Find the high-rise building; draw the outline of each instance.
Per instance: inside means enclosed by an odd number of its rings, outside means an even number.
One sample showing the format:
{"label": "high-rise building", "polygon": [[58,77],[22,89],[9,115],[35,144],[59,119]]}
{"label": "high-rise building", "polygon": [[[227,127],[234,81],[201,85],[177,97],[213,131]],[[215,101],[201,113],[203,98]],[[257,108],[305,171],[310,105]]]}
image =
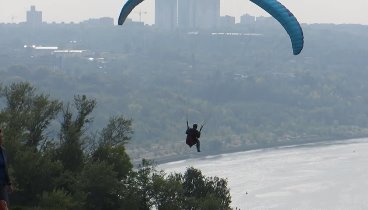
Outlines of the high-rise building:
{"label": "high-rise building", "polygon": [[220,15],[220,0],[197,0],[196,3],[196,12],[195,10],[196,16],[195,15],[196,20],[196,28],[206,29],[215,28],[217,25]]}
{"label": "high-rise building", "polygon": [[195,24],[194,22],[195,12],[195,5],[194,7],[195,0],[178,0],[178,26],[181,28],[194,28]]}
{"label": "high-rise building", "polygon": [[220,15],[220,0],[178,0],[178,23],[179,27],[183,28],[200,29],[207,29],[214,28],[217,26]]}
{"label": "high-rise building", "polygon": [[248,14],[245,14],[241,16],[240,19],[240,23],[243,24],[254,24],[256,19],[255,16],[252,16]]}
{"label": "high-rise building", "polygon": [[234,26],[235,24],[235,17],[226,15],[227,16],[221,16],[219,19],[218,26],[223,27],[227,27]]}
{"label": "high-rise building", "polygon": [[32,5],[29,12],[28,10],[27,13],[27,24],[32,25],[38,25],[42,24],[42,12],[40,11],[36,11],[36,10],[35,6]]}
{"label": "high-rise building", "polygon": [[155,25],[159,28],[165,30],[173,30],[173,29],[177,28],[177,0],[155,0]]}

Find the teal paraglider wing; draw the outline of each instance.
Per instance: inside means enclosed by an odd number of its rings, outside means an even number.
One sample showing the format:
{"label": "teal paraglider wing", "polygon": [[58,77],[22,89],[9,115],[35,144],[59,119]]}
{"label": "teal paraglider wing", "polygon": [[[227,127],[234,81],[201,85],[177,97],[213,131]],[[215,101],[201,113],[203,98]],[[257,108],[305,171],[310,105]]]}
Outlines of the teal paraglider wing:
{"label": "teal paraglider wing", "polygon": [[299,23],[296,18],[286,7],[276,0],[249,0],[251,1],[263,9],[276,19],[282,25],[289,35],[291,40],[294,55],[298,55],[302,50],[304,45],[304,38],[303,31]]}
{"label": "teal paraglider wing", "polygon": [[118,23],[118,25],[123,25],[123,24],[128,16],[134,8],[142,2],[144,1],[142,0],[128,0],[123,7],[119,16]]}

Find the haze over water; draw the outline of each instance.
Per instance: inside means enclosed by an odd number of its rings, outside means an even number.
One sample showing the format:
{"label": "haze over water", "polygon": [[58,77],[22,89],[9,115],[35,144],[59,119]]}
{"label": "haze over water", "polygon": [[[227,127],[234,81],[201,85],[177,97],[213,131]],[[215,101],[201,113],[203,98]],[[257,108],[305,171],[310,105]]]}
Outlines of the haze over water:
{"label": "haze over water", "polygon": [[184,172],[186,168],[192,166],[199,169],[207,176],[215,176],[228,179],[228,183],[232,198],[232,206],[248,210],[264,210],[269,209],[286,210],[290,209],[299,210],[359,210],[368,209],[367,197],[368,193],[368,139],[359,139],[357,140],[341,141],[330,143],[323,143],[292,147],[235,153],[181,161],[164,164],[158,167],[168,172]]}

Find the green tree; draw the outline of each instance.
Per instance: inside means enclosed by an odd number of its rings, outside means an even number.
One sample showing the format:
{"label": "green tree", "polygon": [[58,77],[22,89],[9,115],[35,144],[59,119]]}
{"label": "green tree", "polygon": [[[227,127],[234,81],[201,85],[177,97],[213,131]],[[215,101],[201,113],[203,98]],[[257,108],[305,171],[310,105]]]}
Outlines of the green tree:
{"label": "green tree", "polygon": [[217,177],[205,177],[200,170],[190,167],[185,173],[183,178],[183,182],[184,196],[186,197],[185,204],[185,209],[212,209],[216,207],[215,209],[230,209],[231,199],[230,193],[227,187],[227,182],[225,179],[221,179]]}
{"label": "green tree", "polygon": [[40,152],[36,151],[32,148],[22,148],[22,151],[18,152],[15,156],[14,160],[11,164],[13,173],[12,172],[12,177],[15,181],[15,185],[17,189],[12,195],[13,202],[17,203],[21,203],[24,205],[35,205],[38,203],[39,197],[44,191],[51,191],[57,187],[57,182],[58,178],[63,171],[62,163],[53,160],[47,156],[42,155]]}
{"label": "green tree", "polygon": [[86,196],[85,205],[85,209],[105,210],[106,209],[119,209],[121,204],[119,196],[120,196],[119,190],[121,183],[117,176],[117,174],[111,165],[103,161],[96,161],[91,163],[86,164],[81,173],[79,179],[79,190],[83,192]]}
{"label": "green tree", "polygon": [[110,118],[108,123],[106,127],[102,130],[100,140],[101,144],[106,145],[112,146],[119,145],[123,145],[127,143],[131,140],[133,132],[132,127],[132,121],[131,119],[127,119],[122,116],[115,116]]}
{"label": "green tree", "polygon": [[122,195],[122,210],[150,210],[154,205],[154,198],[152,195],[152,184],[153,186],[152,174],[156,171],[152,161],[147,160],[143,159],[137,171],[131,171],[128,177],[124,179],[121,191]]}
{"label": "green tree", "polygon": [[30,83],[24,82],[14,83],[1,89],[0,96],[5,98],[6,106],[0,113],[1,119],[5,125],[6,134],[5,134],[7,139],[6,144],[10,153],[13,154],[17,153],[19,145],[26,145],[35,148],[42,142],[46,141],[47,137],[45,133],[52,120],[54,120],[61,109],[61,103],[57,100],[51,100],[49,95],[42,94],[38,94],[36,89]]}
{"label": "green tree", "polygon": [[74,104],[77,111],[77,115],[75,119],[73,119],[73,114],[68,104],[63,111],[63,121],[61,125],[60,140],[60,146],[59,150],[58,157],[64,165],[65,169],[74,172],[81,170],[83,166],[84,156],[82,145],[83,145],[83,135],[85,134],[86,124],[92,122],[92,118],[89,116],[93,110],[96,105],[96,101],[93,99],[87,99],[86,95],[80,96],[79,95],[74,97]]}
{"label": "green tree", "polygon": [[174,174],[171,174],[167,176],[163,173],[157,173],[152,176],[153,184],[153,191],[152,195],[155,201],[155,206],[160,210],[179,210],[183,209],[185,200],[184,197],[184,193],[182,181],[183,179],[183,175],[178,173]]}
{"label": "green tree", "polygon": [[81,207],[79,203],[75,201],[71,195],[67,192],[61,189],[57,190],[56,191],[55,189],[50,192],[43,192],[39,202],[38,207],[36,210],[64,210],[68,209],[69,210],[74,210],[81,209]]}
{"label": "green tree", "polygon": [[137,172],[133,171],[123,182],[122,200],[124,209],[132,209],[143,210],[150,209],[154,207],[160,210],[212,210],[226,210],[230,209],[231,199],[230,193],[227,187],[227,180],[216,177],[207,177],[203,175],[200,170],[192,168],[188,168],[184,175],[179,173],[174,173],[167,175],[162,171],[157,171],[152,161],[143,160]]}
{"label": "green tree", "polygon": [[115,172],[117,172],[118,178],[121,179],[125,178],[132,169],[132,165],[129,157],[125,150],[124,146],[131,138],[133,132],[132,127],[132,120],[128,120],[121,116],[119,117],[111,117],[107,125],[100,134],[98,148],[92,153],[92,157],[93,161],[105,161],[113,166]]}
{"label": "green tree", "polygon": [[46,148],[40,144],[49,141],[46,132],[52,120],[54,120],[59,112],[62,104],[57,100],[51,100],[48,95],[38,93],[37,89],[33,87],[30,83],[24,82],[19,83],[14,83],[8,86],[0,88],[0,96],[4,101],[5,106],[0,113],[0,123],[5,129],[5,146],[9,152],[8,160],[10,164],[10,170],[13,181],[17,191],[13,193],[12,197],[15,202],[19,202],[27,204],[33,204],[37,203],[40,194],[45,190],[52,190],[55,186],[55,180],[63,170],[62,166],[60,162],[54,161],[40,151]]}
{"label": "green tree", "polygon": [[124,146],[120,145],[113,147],[100,145],[98,148],[93,154],[92,157],[93,161],[104,161],[113,167],[114,171],[117,173],[117,177],[120,179],[126,178],[130,171],[132,170],[133,166],[128,155],[125,150]]}
{"label": "green tree", "polygon": [[26,144],[30,146],[37,147],[39,143],[45,141],[46,139],[44,132],[49,125],[51,121],[55,119],[58,113],[60,112],[62,105],[59,101],[55,100],[51,101],[49,100],[49,96],[41,94],[36,96],[35,97],[32,104],[32,108],[27,125],[27,129],[29,132],[29,138]]}

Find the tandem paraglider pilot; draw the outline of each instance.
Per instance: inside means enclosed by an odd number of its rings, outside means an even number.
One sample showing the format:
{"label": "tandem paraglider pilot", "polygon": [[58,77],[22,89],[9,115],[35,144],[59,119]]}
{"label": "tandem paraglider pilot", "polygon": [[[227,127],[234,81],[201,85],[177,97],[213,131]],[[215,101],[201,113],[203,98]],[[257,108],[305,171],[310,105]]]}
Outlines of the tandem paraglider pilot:
{"label": "tandem paraglider pilot", "polygon": [[8,193],[12,192],[13,190],[9,176],[8,169],[7,155],[4,147],[3,146],[4,137],[3,136],[3,131],[0,127],[0,210],[7,209],[9,205],[9,202]]}
{"label": "tandem paraglider pilot", "polygon": [[197,124],[193,124],[193,128],[190,128],[187,121],[187,128],[186,132],[187,136],[186,139],[186,143],[189,147],[193,147],[191,146],[196,145],[197,149],[197,152],[200,152],[200,143],[199,139],[201,134],[201,131],[203,127],[203,124],[200,129],[201,130],[197,130],[198,125]]}

